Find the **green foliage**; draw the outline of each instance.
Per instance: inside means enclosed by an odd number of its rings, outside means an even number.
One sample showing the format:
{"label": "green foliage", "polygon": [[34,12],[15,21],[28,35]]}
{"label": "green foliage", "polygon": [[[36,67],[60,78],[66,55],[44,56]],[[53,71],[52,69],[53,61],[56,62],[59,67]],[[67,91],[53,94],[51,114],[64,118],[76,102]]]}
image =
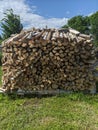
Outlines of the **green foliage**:
{"label": "green foliage", "polygon": [[98,10],[97,12],[93,14],[90,16],[85,16],[85,17],[80,15],[78,16],[72,17],[74,18],[69,19],[67,25],[65,25],[61,28],[66,28],[70,27],[79,31],[82,33],[86,34],[90,34],[93,36],[94,40],[94,43],[97,47],[98,45]]}
{"label": "green foliage", "polygon": [[0,87],[2,84],[2,67],[0,65]]}
{"label": "green foliage", "polygon": [[3,39],[5,39],[9,37],[10,37],[11,34],[19,33],[23,28],[23,27],[20,21],[20,17],[18,15],[14,14],[12,9],[8,10],[7,10],[5,14],[4,12],[5,17],[2,19],[1,23],[1,27],[3,32],[2,37],[3,35]]}
{"label": "green foliage", "polygon": [[0,40],[2,40],[1,34],[0,36]]}
{"label": "green foliage", "polygon": [[97,12],[90,16],[90,20],[91,28],[91,33],[93,34],[94,38],[96,44],[98,45],[98,10]]}
{"label": "green foliage", "polygon": [[88,17],[84,17],[80,15],[78,16],[76,16],[72,18],[68,21],[68,25],[66,25],[81,32],[82,33],[89,34],[90,30],[89,28],[90,24],[89,18]]}
{"label": "green foliage", "polygon": [[0,34],[0,44],[1,44],[3,40]]}
{"label": "green foliage", "polygon": [[0,40],[0,44],[1,44],[3,40]]}
{"label": "green foliage", "polygon": [[64,26],[61,27],[63,28],[68,28],[69,26],[68,25],[64,25]]}

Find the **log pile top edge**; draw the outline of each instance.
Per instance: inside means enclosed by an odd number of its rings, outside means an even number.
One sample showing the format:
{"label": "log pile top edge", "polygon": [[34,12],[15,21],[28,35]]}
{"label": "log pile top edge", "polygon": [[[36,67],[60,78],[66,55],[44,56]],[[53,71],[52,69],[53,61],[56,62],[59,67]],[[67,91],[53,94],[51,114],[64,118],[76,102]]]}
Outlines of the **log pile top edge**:
{"label": "log pile top edge", "polygon": [[39,40],[43,41],[42,40],[50,42],[48,41],[55,41],[59,39],[59,40],[63,40],[66,39],[70,42],[74,42],[73,41],[77,42],[77,43],[82,41],[83,42],[85,41],[89,43],[93,40],[92,39],[90,35],[81,34],[81,33],[71,28],[65,29],[38,29],[32,28],[34,29],[24,30],[20,32],[22,33],[18,34],[12,34],[10,38],[9,38],[4,41],[3,42],[2,47],[7,43],[11,43],[13,41],[18,41],[22,42],[20,41],[31,40],[35,40],[33,41],[38,40]]}

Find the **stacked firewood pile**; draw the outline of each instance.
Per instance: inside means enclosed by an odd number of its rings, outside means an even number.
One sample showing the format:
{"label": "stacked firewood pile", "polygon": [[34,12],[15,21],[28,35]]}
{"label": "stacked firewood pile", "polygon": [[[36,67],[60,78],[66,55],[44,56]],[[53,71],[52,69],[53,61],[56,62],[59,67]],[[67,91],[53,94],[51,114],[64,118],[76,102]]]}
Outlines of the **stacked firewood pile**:
{"label": "stacked firewood pile", "polygon": [[82,34],[79,32],[75,30],[68,28],[70,29],[34,29],[34,28],[30,30],[25,30],[23,31],[19,34],[14,35],[5,41],[3,43],[3,50],[2,48],[3,54],[2,65],[3,71],[2,88],[8,91],[17,89],[28,90],[38,91],[43,90],[57,90],[57,89],[78,91],[79,90],[88,90],[92,89],[95,85],[94,77],[91,68],[95,60],[95,53],[93,44],[92,44],[90,36]]}

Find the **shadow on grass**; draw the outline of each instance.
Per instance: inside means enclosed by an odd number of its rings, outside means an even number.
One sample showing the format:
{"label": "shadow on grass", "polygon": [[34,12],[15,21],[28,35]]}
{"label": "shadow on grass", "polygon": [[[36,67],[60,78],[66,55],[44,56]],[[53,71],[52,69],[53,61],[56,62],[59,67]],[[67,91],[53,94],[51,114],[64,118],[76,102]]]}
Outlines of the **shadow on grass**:
{"label": "shadow on grass", "polygon": [[2,100],[6,99],[11,100],[23,99],[28,98],[28,99],[32,98],[36,98],[40,99],[45,98],[49,98],[57,95],[48,94],[50,95],[46,94],[42,95],[43,94],[27,94],[23,95],[11,94],[0,94],[0,96],[2,99]]}
{"label": "shadow on grass", "polygon": [[98,104],[98,94],[85,94],[81,92],[74,92],[72,93],[60,94],[54,95],[48,94],[50,95],[45,94],[47,95],[43,94],[45,95],[39,94],[27,94],[23,95],[11,94],[0,94],[0,100],[1,102],[4,101],[14,100],[12,101],[23,99],[32,99],[30,98],[35,99],[39,99],[48,98],[52,98],[53,96],[54,100],[59,99],[64,99],[66,103],[66,100],[73,102],[72,103],[76,102],[74,103],[78,102],[76,103],[81,102],[81,103],[84,102],[90,104]]}
{"label": "shadow on grass", "polygon": [[41,98],[46,98],[57,97],[54,99],[56,100],[56,98],[60,98],[64,98],[73,102],[85,102],[91,104],[93,104],[96,103],[94,104],[98,103],[98,94],[89,94],[81,92],[70,92],[72,93],[57,94],[56,95],[50,94],[42,94],[44,95],[40,94],[32,94],[18,95],[14,93],[15,94],[0,94],[0,98],[1,102],[3,100],[14,100],[23,99],[27,98],[26,99],[34,98],[43,99]]}

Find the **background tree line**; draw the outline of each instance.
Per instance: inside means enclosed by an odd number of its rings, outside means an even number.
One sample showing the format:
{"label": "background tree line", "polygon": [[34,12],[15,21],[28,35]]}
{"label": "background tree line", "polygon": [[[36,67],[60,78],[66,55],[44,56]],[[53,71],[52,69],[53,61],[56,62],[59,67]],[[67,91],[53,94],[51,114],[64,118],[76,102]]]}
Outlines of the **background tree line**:
{"label": "background tree line", "polygon": [[93,14],[90,16],[83,16],[79,15],[72,18],[68,20],[68,23],[61,28],[66,28],[70,27],[79,31],[82,33],[92,35],[94,40],[94,42],[98,47],[98,10],[97,12]]}

